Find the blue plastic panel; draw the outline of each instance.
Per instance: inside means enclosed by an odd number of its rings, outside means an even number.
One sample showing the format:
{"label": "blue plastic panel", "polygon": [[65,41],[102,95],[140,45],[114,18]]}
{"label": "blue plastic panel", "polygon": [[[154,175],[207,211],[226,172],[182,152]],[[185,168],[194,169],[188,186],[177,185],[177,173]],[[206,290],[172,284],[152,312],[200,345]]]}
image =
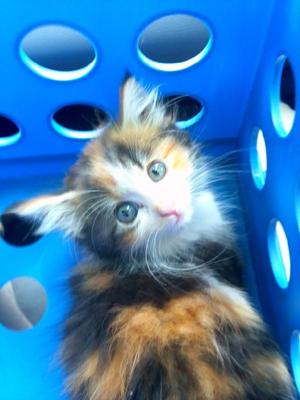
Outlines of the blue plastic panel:
{"label": "blue plastic panel", "polygon": [[[286,354],[290,354],[293,332],[299,330],[300,322],[300,292],[299,288],[300,276],[299,262],[300,258],[299,216],[300,136],[300,116],[298,112],[300,104],[299,87],[300,55],[300,48],[298,44],[298,38],[300,34],[300,5],[298,1],[290,0],[283,3],[279,1],[273,12],[271,27],[265,45],[252,94],[247,109],[240,136],[241,159],[245,170],[250,172],[243,175],[240,180],[242,189],[251,253],[258,292],[264,314],[276,338],[281,345]],[[283,135],[276,129],[272,112],[272,105],[274,101],[278,101],[278,86],[281,82],[278,78],[277,61],[282,54],[286,56],[290,62],[294,73],[296,89],[296,111],[294,124],[290,133]],[[267,167],[264,185],[259,188],[254,182],[253,175],[253,162],[251,165],[251,157],[256,151],[253,145],[253,136],[257,129],[262,129],[266,146]],[[283,260],[289,266],[286,250],[282,251],[283,261],[279,256],[275,261],[277,250],[272,235],[275,220],[281,222],[288,242],[290,263],[290,275],[285,273]],[[296,353],[295,338],[293,346],[294,371],[298,378],[298,388],[300,381],[299,375],[300,359],[300,352]],[[285,247],[285,239],[281,232],[277,236]],[[276,119],[281,118],[277,114]]]}
{"label": "blue plastic panel", "polygon": [[[76,153],[82,147],[82,142],[65,138],[54,132],[50,122],[52,114],[59,108],[71,103],[84,103],[97,105],[113,116],[117,114],[119,85],[128,70],[146,83],[159,84],[164,93],[188,93],[203,101],[207,112],[203,114],[203,121],[195,126],[193,130],[203,138],[231,138],[237,135],[252,85],[269,23],[273,1],[259,2],[258,0],[243,4],[239,0],[202,2],[201,6],[196,2],[178,2],[170,0],[154,4],[148,0],[143,2],[143,8],[137,1],[129,0],[125,6],[122,1],[105,2],[75,0],[62,2],[29,0],[25,2],[6,2],[0,13],[0,25],[1,61],[0,66],[1,88],[0,95],[1,113],[11,118],[22,128],[22,138],[13,146],[1,148],[0,160],[8,159]],[[210,51],[202,61],[187,69],[177,72],[169,72],[157,71],[144,64],[137,55],[137,41],[140,34],[147,25],[163,15],[186,13],[204,20],[212,31],[212,45]],[[83,78],[65,82],[47,79],[40,76],[27,67],[20,57],[20,44],[24,37],[33,29],[48,24],[61,24],[78,30],[93,43],[97,51],[97,62],[93,69]]]}
{"label": "blue plastic panel", "polygon": [[[19,399],[32,400],[39,398],[47,400],[53,400],[60,397],[61,389],[61,371],[58,359],[59,344],[61,333],[61,322],[68,305],[68,293],[66,284],[69,268],[78,260],[78,249],[71,243],[63,243],[62,237],[56,234],[52,234],[33,245],[26,247],[15,248],[0,241],[0,263],[1,267],[0,282],[0,287],[12,279],[23,276],[35,278],[45,288],[48,299],[48,304],[46,312],[40,322],[32,329],[21,331],[13,331],[0,324],[1,347],[0,352],[0,400],[15,400]],[[1,210],[12,202],[41,193],[45,193],[56,189],[61,178],[50,176],[46,180],[41,178],[21,179],[1,182],[1,193],[0,206]]]}

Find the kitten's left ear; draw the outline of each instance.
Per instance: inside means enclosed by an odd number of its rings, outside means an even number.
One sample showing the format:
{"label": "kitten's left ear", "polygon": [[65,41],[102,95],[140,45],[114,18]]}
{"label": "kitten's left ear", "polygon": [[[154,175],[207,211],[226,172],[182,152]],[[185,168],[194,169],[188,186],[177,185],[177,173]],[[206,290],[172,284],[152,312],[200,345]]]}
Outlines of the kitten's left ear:
{"label": "kitten's left ear", "polygon": [[79,195],[75,192],[72,191],[59,194],[40,196],[33,199],[18,203],[8,208],[0,217],[0,234],[7,243],[21,246],[33,243],[39,239],[44,235],[54,230],[58,229],[62,230],[68,234],[73,235],[76,233],[76,219],[74,213],[75,208],[74,199]]}
{"label": "kitten's left ear", "polygon": [[159,99],[158,91],[157,88],[148,91],[143,87],[132,77],[126,77],[126,78],[120,92],[120,115],[119,120],[121,125],[135,125],[143,123],[145,124],[163,129],[173,124],[174,122],[172,116],[166,112],[166,108]]}

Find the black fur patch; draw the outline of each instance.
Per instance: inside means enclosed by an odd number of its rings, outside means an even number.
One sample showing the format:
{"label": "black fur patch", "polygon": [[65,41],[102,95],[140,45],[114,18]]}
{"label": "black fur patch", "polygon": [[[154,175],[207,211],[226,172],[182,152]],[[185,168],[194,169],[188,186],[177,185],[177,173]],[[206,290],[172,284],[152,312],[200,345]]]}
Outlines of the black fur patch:
{"label": "black fur patch", "polygon": [[242,383],[245,389],[245,400],[290,400],[294,398],[291,392],[291,388],[280,379],[270,385],[270,382],[265,382],[257,376],[256,371],[250,368],[249,362],[255,362],[255,359],[264,356],[271,361],[272,357],[280,359],[278,347],[268,333],[262,329],[246,328],[241,327],[237,330],[230,325],[221,325],[216,333],[216,340],[219,350],[223,357],[223,362],[217,362],[217,359],[210,360],[210,364],[215,368],[233,376]]}
{"label": "black fur patch", "polygon": [[225,282],[242,288],[243,284],[242,263],[237,253],[231,248],[227,248],[223,245],[219,243],[215,242],[207,242],[205,243],[197,244],[195,247],[195,256],[198,264],[201,264],[205,263],[210,270],[215,272],[220,279]]}
{"label": "black fur patch", "polygon": [[22,246],[31,244],[35,242],[41,238],[41,236],[36,234],[36,232],[39,226],[39,222],[28,217],[21,216],[15,213],[11,212],[7,212],[1,216],[1,220],[3,227],[3,238],[7,243],[18,246]]}
{"label": "black fur patch", "polygon": [[168,371],[162,364],[158,357],[148,360],[144,366],[140,365],[135,373],[134,382],[131,384],[127,400],[160,400],[169,398],[175,398],[179,400],[195,399],[202,398],[200,393],[201,389],[194,375],[193,366],[189,362],[182,354],[182,350],[179,344],[170,343],[169,347],[165,351],[164,357],[168,360],[169,366]]}
{"label": "black fur patch", "polygon": [[[110,288],[100,293],[95,297],[95,293],[93,293],[94,302],[101,303],[105,302],[109,304],[124,307],[135,305],[151,304],[159,308],[163,307],[165,303],[176,297],[192,291],[201,289],[201,280],[197,277],[180,277],[164,274],[157,275],[157,280],[151,276],[143,273],[140,274],[136,273],[122,277],[118,276]],[[71,285],[74,291],[77,295],[81,292],[78,291],[84,282],[85,278],[84,274],[80,275],[75,274],[71,279]],[[97,271],[95,277],[101,273]]]}
{"label": "black fur patch", "polygon": [[152,149],[152,144],[145,142],[142,148],[132,145],[128,145],[123,143],[117,142],[113,142],[108,138],[104,138],[102,143],[104,147],[105,154],[105,158],[112,163],[116,163],[116,161],[120,161],[125,166],[129,163],[137,165],[141,170],[143,167],[143,162],[142,162],[144,158],[148,158],[151,153]]}
{"label": "black fur patch", "polygon": [[169,380],[165,369],[158,360],[153,359],[146,362],[145,366],[139,366],[139,368],[135,375],[135,381],[131,385],[128,393],[127,400],[157,400],[166,399],[169,393]]}
{"label": "black fur patch", "polygon": [[246,395],[246,400],[295,400],[298,398],[291,393],[291,389],[285,386],[282,381],[278,381],[273,383],[272,391],[266,389],[263,384],[258,386],[256,381],[252,382],[252,381],[248,382],[248,386],[249,388]]}
{"label": "black fur patch", "polygon": [[141,161],[140,151],[137,150],[132,148],[129,148],[129,146],[119,143],[115,144],[113,148],[114,148],[115,155],[118,159],[120,161],[125,165],[129,162],[134,164],[138,166],[139,168],[143,169],[143,165]]}
{"label": "black fur patch", "polygon": [[218,330],[216,333],[216,341],[223,357],[223,363],[218,366],[225,371],[232,373],[243,379],[247,379],[249,372],[246,366],[249,360],[264,354],[277,354],[278,347],[277,347],[269,334],[262,329],[246,328],[241,327],[237,330],[230,325],[223,325],[225,324],[219,326]]}

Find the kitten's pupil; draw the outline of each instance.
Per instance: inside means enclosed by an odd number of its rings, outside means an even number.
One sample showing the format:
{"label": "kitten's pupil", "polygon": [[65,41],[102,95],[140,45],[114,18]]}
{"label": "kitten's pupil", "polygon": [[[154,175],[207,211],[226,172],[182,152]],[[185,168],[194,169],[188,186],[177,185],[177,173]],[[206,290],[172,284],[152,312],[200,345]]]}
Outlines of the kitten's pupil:
{"label": "kitten's pupil", "polygon": [[156,182],[159,181],[164,178],[164,177],[166,173],[166,167],[164,163],[159,161],[153,161],[148,168],[148,174],[151,179]]}

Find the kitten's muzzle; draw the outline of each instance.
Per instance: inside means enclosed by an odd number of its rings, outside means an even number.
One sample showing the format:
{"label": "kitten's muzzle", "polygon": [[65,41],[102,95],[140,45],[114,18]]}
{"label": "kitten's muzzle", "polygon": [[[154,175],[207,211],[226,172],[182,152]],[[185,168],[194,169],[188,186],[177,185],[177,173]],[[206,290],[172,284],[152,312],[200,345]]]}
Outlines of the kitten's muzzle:
{"label": "kitten's muzzle", "polygon": [[157,210],[158,214],[163,218],[171,217],[175,217],[178,223],[183,217],[183,214],[177,210],[173,209],[166,210],[158,209]]}

